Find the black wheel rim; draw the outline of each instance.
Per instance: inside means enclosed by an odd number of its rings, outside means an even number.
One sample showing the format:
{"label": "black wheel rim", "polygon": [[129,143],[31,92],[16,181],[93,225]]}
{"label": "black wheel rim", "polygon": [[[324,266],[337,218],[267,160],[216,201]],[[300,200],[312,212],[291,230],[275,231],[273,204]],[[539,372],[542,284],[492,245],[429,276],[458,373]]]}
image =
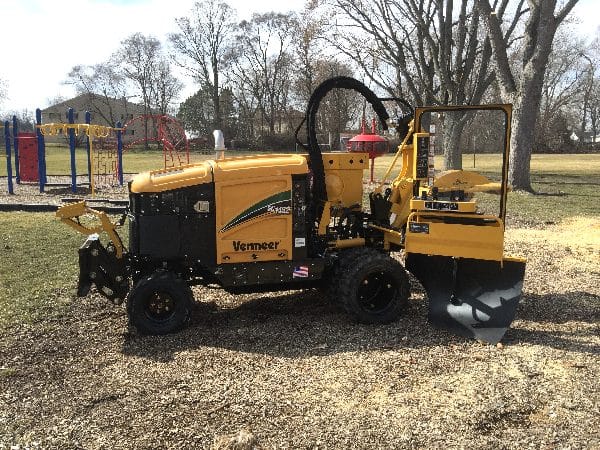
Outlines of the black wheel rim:
{"label": "black wheel rim", "polygon": [[381,271],[371,273],[364,277],[360,282],[358,290],[358,301],[361,308],[365,311],[374,314],[382,313],[393,305],[396,297],[398,288],[396,280],[390,273]]}
{"label": "black wheel rim", "polygon": [[156,292],[147,298],[145,308],[146,317],[155,322],[165,322],[172,318],[175,312],[175,299],[169,294],[165,292]]}

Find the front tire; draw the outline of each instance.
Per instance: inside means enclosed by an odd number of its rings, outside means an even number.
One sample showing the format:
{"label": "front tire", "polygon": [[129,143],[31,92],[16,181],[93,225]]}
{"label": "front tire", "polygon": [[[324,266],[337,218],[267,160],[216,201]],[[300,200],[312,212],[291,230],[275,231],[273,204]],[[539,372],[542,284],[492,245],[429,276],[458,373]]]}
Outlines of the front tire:
{"label": "front tire", "polygon": [[181,329],[188,321],[193,300],[193,295],[191,289],[185,281],[172,272],[158,271],[139,280],[130,292],[128,300],[128,309],[130,322],[141,334],[162,335],[175,332]]}
{"label": "front tire", "polygon": [[404,267],[397,261],[388,255],[369,248],[361,248],[353,253],[352,263],[347,263],[341,268],[338,283],[340,300],[348,313],[361,323],[381,324],[395,321],[402,313],[407,303],[410,292],[410,283]]}

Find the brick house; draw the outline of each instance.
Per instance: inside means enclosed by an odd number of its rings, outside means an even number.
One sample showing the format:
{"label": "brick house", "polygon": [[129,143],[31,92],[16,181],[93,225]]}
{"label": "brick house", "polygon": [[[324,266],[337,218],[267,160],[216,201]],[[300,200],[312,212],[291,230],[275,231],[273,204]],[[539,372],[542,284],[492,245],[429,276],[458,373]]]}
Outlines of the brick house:
{"label": "brick house", "polygon": [[[85,114],[87,110],[91,113],[91,123],[99,125],[114,126],[120,121],[123,125],[133,118],[144,114],[144,106],[130,102],[125,99],[114,99],[91,93],[86,93],[48,107],[42,110],[42,124],[53,123],[64,123],[68,122],[67,112],[69,108],[73,108],[74,112],[74,123],[85,123]],[[144,135],[143,121],[136,121],[126,130],[127,138],[133,140]],[[49,136],[45,138],[47,142],[64,142],[64,137],[59,137]]]}

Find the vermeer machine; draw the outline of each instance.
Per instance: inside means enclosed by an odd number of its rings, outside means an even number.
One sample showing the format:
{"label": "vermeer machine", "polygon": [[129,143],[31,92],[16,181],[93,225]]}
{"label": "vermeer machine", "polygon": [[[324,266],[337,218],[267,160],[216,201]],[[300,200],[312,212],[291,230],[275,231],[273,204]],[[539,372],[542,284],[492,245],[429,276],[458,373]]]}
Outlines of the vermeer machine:
{"label": "vermeer machine", "polygon": [[[503,250],[506,210],[511,105],[421,107],[391,120],[382,100],[360,82],[348,77],[336,77],[321,84],[311,96],[305,119],[308,144],[303,144],[308,154],[283,154],[227,158],[138,174],[129,184],[129,208],[119,224],[82,202],[61,207],[56,216],[90,237],[79,251],[80,278],[77,295],[86,296],[94,284],[98,293],[118,304],[126,302],[130,321],[141,333],[162,334],[177,331],[187,322],[193,299],[190,285],[218,285],[231,294],[328,286],[338,303],[357,321],[368,323],[388,323],[400,317],[410,294],[409,271],[419,280],[428,295],[430,322],[461,334],[494,343],[500,340],[513,319],[521,293],[525,267],[524,260],[505,256]],[[402,161],[401,171],[389,185],[383,184],[368,194],[369,208],[363,207],[363,172],[368,166],[367,155],[358,153],[321,153],[316,136],[316,119],[320,102],[331,89],[348,89],[360,92],[373,107],[384,130],[393,125],[403,139],[388,175],[399,157]],[[470,114],[481,110],[494,112],[503,118],[503,129],[496,131],[503,146],[502,165],[497,182],[470,171],[458,170],[439,175],[433,168],[431,120],[451,113]],[[480,213],[475,198],[479,193],[498,199],[499,214]],[[90,213],[98,216],[102,225],[92,228],[82,225],[78,217]],[[129,236],[127,249],[115,229],[124,224],[128,218]]]}

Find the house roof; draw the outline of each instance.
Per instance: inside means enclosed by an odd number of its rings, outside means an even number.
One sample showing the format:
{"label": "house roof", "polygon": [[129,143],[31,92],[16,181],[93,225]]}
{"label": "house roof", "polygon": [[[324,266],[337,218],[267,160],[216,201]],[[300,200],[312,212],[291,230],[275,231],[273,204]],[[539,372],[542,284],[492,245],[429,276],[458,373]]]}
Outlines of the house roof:
{"label": "house roof", "polygon": [[142,105],[127,101],[126,99],[116,99],[92,93],[84,93],[77,96],[49,106],[41,111],[43,112],[49,110],[62,109],[66,109],[75,105],[81,110],[90,110],[95,109],[94,105],[98,102],[105,105],[108,103],[121,108],[125,107],[126,109],[137,110],[144,110]]}

